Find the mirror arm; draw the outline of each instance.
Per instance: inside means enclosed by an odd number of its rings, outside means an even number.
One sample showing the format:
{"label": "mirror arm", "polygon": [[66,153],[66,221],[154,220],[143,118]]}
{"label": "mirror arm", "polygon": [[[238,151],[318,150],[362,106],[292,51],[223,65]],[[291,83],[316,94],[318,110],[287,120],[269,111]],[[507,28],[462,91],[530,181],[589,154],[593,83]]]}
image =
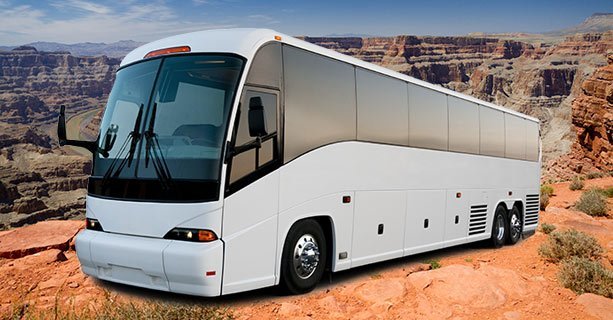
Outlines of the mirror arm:
{"label": "mirror arm", "polygon": [[102,149],[98,147],[97,143],[94,141],[90,141],[70,140],[60,140],[59,142],[60,146],[69,145],[84,148],[93,153],[97,151],[101,153],[103,153]]}
{"label": "mirror arm", "polygon": [[97,151],[101,152],[97,145],[97,142],[93,141],[89,141],[71,140],[67,139],[66,135],[65,112],[65,106],[61,104],[60,109],[60,113],[58,119],[58,141],[60,146],[69,145],[85,148],[86,149],[93,153]]}

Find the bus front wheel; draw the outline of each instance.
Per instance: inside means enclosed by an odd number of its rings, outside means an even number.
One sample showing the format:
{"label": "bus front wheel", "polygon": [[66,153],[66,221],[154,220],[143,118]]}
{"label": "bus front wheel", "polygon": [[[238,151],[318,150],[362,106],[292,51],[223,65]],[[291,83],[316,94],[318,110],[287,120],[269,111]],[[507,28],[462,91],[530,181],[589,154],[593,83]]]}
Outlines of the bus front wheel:
{"label": "bus front wheel", "polygon": [[507,239],[508,235],[508,225],[506,221],[506,209],[502,206],[498,206],[495,212],[492,228],[491,239],[492,243],[495,248],[499,248],[503,246]]}
{"label": "bus front wheel", "polygon": [[299,221],[292,226],[286,238],[283,250],[281,270],[281,283],[286,292],[293,294],[305,293],[314,289],[317,284],[322,278],[326,264],[327,250],[324,233],[322,227],[314,220],[307,219]]}

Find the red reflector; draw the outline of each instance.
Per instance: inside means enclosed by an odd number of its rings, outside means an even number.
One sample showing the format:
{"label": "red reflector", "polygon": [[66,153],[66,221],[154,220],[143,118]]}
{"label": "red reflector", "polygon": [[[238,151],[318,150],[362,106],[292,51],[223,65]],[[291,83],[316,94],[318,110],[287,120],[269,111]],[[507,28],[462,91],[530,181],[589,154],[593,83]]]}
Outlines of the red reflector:
{"label": "red reflector", "polygon": [[462,194],[459,192],[456,193],[456,198],[461,198]]}
{"label": "red reflector", "polygon": [[343,196],[342,201],[344,203],[350,203],[351,201],[351,196]]}
{"label": "red reflector", "polygon": [[206,276],[214,276],[216,275],[216,271],[206,271]]}
{"label": "red reflector", "polygon": [[510,196],[512,196],[513,192],[511,191],[509,191],[508,194]]}
{"label": "red reflector", "polygon": [[178,47],[174,47],[161,49],[153,51],[152,51],[146,54],[144,58],[149,58],[162,55],[166,55],[176,53],[181,53],[190,52],[191,50],[192,49],[188,46],[180,46]]}

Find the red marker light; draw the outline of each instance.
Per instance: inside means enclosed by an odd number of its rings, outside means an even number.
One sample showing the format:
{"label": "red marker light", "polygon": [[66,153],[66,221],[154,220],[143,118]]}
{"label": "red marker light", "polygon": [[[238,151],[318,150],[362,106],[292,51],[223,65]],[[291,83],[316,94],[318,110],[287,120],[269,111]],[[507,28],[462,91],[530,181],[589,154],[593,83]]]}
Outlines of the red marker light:
{"label": "red marker light", "polygon": [[205,275],[208,276],[214,276],[216,275],[216,271],[206,271]]}
{"label": "red marker light", "polygon": [[343,196],[342,199],[342,201],[344,204],[352,202],[351,201],[351,196]]}

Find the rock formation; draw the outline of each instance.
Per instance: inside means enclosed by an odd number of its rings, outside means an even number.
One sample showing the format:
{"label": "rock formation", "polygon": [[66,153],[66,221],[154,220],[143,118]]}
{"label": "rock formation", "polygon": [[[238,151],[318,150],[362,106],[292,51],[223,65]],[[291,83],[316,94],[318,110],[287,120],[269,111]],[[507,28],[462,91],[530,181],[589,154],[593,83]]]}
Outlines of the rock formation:
{"label": "rock formation", "polygon": [[554,176],[568,178],[574,173],[603,172],[613,172],[613,141],[612,137],[613,131],[613,52],[608,57],[608,65],[598,69],[587,79],[581,85],[581,92],[572,104],[572,123],[577,134],[577,139],[573,142],[570,154],[553,160],[548,165]]}
{"label": "rock formation", "polygon": [[110,91],[119,60],[105,57],[75,57],[66,52],[41,52],[32,47],[24,46],[9,52],[0,52],[0,228],[21,225],[51,218],[63,218],[81,215],[84,211],[83,205],[87,178],[91,169],[91,160],[64,148],[58,149],[55,132],[58,106],[65,103],[68,115],[101,106]]}

